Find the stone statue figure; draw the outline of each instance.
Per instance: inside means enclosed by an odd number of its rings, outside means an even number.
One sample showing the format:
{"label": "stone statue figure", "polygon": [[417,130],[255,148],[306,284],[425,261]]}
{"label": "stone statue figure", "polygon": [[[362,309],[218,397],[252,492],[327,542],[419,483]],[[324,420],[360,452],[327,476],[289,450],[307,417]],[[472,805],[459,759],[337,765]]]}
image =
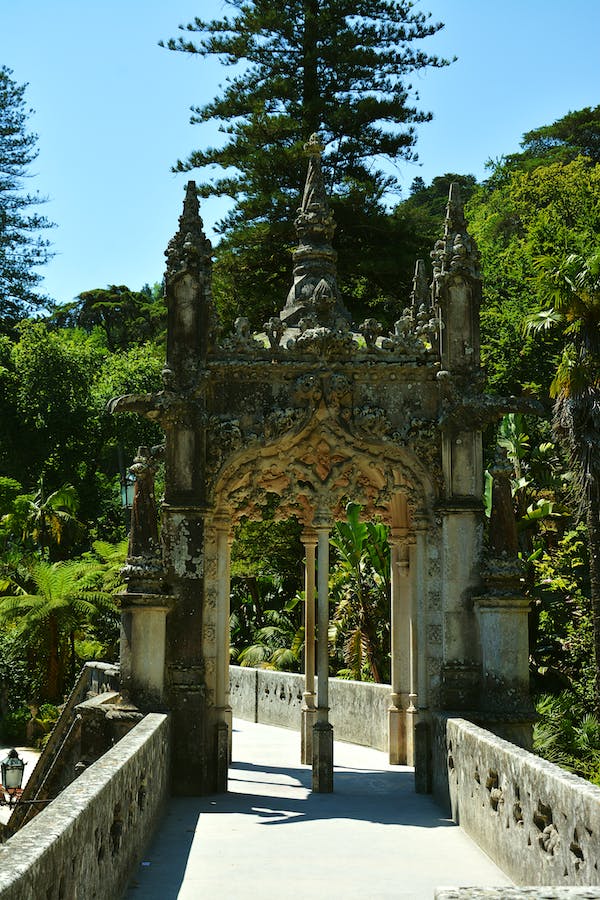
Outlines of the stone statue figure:
{"label": "stone statue figure", "polygon": [[140,446],[129,471],[135,476],[134,494],[132,506],[128,553],[128,560],[154,559],[158,555],[159,543],[157,506],[154,489],[154,479],[157,469],[155,462],[148,447]]}
{"label": "stone statue figure", "polygon": [[493,480],[492,489],[492,502],[489,529],[489,540],[490,548],[495,555],[501,555],[516,557],[518,553],[518,541],[516,521],[513,504],[510,476],[511,468],[504,449],[499,448],[495,463],[491,470]]}

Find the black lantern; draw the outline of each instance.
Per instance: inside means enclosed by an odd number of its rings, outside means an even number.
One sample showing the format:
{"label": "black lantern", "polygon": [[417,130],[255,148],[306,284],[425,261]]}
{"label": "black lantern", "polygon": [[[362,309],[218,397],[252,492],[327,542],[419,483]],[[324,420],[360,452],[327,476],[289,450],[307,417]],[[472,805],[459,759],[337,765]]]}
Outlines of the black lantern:
{"label": "black lantern", "polygon": [[121,482],[120,490],[121,496],[121,504],[124,510],[130,510],[132,506],[135,482],[135,478],[132,474],[128,473],[121,476]]}
{"label": "black lantern", "polygon": [[9,792],[20,789],[22,785],[25,763],[19,756],[15,749],[11,749],[5,759],[0,762],[1,782],[5,790]]}

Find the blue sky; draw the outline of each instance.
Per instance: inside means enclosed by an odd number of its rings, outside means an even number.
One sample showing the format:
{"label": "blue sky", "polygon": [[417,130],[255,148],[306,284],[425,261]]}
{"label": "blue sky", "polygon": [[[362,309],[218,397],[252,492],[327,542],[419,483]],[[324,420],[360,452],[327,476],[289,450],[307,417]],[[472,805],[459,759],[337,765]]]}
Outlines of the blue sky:
{"label": "blue sky", "polygon": [[[226,72],[215,62],[162,50],[156,42],[177,35],[177,24],[223,14],[225,3],[215,0],[0,0],[0,62],[12,68],[17,83],[29,82],[26,99],[35,112],[29,123],[39,136],[39,155],[33,167],[30,186],[49,198],[44,213],[57,224],[51,235],[56,256],[43,270],[45,291],[57,301],[68,301],[82,291],[117,282],[135,289],[163,278],[165,246],[176,228],[187,175],[172,175],[171,164],[211,140],[210,128],[189,125],[189,106],[210,100]],[[427,52],[460,57],[450,68],[422,73],[412,79],[420,95],[421,108],[432,110],[434,121],[419,128],[418,150],[421,164],[401,164],[398,174],[405,194],[417,174],[428,182],[436,175],[451,171],[484,176],[486,159],[517,150],[523,131],[551,122],[572,110],[600,104],[600,68],[598,64],[599,0],[457,0],[421,0],[415,5],[447,25],[440,33],[422,44]],[[215,200],[203,204],[202,211],[208,236],[224,208]]]}

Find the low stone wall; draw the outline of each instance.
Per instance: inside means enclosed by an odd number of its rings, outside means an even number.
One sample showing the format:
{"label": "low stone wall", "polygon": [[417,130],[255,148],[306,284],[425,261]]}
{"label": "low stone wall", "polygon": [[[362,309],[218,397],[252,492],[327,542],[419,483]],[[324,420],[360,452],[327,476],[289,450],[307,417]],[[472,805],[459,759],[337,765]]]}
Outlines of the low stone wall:
{"label": "low stone wall", "polygon": [[[247,720],[299,730],[301,723],[301,710],[305,676],[295,674],[230,666],[230,701],[234,715]],[[330,678],[329,688],[330,720],[333,726],[335,739],[356,743],[386,751],[388,744],[388,708],[390,704],[390,686]]]}
{"label": "low stone wall", "polygon": [[[517,884],[567,886],[600,884],[600,788],[462,719],[437,716],[434,720],[433,751],[433,785],[435,798],[450,805],[452,817],[476,842]],[[564,894],[538,892],[521,896],[557,897],[568,896],[588,897],[588,893]],[[481,891],[464,897],[495,897]],[[446,899],[455,895],[439,894]],[[600,896],[600,891],[589,896]]]}
{"label": "low stone wall", "polygon": [[530,887],[502,887],[498,888],[484,887],[444,888],[436,888],[434,896],[435,900],[598,900],[600,896],[600,889],[591,887],[587,888],[577,887],[534,886]]}
{"label": "low stone wall", "polygon": [[75,897],[79,900],[114,900],[121,895],[151,835],[168,793],[169,763],[169,721],[165,714],[150,714],[103,756],[88,768],[33,820],[0,847],[0,897],[4,900],[31,900],[37,898],[60,900]]}

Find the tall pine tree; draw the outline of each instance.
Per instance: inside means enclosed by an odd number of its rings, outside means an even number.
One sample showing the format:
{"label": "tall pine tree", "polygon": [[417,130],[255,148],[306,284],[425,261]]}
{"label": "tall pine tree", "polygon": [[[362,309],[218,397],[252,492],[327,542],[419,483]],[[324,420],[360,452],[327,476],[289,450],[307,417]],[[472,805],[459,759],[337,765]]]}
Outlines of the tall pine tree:
{"label": "tall pine tree", "polygon": [[47,219],[32,210],[41,202],[41,197],[24,191],[24,182],[28,175],[28,168],[37,155],[36,144],[38,136],[27,131],[27,121],[31,111],[26,108],[24,96],[26,85],[18,86],[12,78],[12,70],[2,65],[0,71],[0,330],[7,332],[21,319],[35,309],[45,305],[45,301],[35,291],[42,276],[34,270],[49,259],[49,242],[40,236],[39,231],[51,226]]}
{"label": "tall pine tree", "polygon": [[[381,169],[378,162],[415,159],[415,124],[430,120],[431,114],[417,109],[418,97],[408,79],[423,68],[446,66],[447,60],[428,55],[416,45],[442,28],[407,0],[226,0],[233,14],[214,21],[196,20],[181,29],[186,35],[166,42],[167,48],[205,57],[214,56],[234,71],[213,101],[193,109],[192,123],[217,122],[226,139],[223,145],[199,150],[177,164],[176,171],[202,170],[201,196],[226,195],[236,200],[233,209],[219,225],[223,236],[216,266],[216,287],[253,311],[257,320],[279,309],[287,289],[289,258],[285,251],[294,243],[293,221],[305,171],[303,145],[315,131],[326,145],[324,163],[338,223],[337,246],[340,256],[341,285],[349,304],[357,293],[385,298],[398,287],[398,269],[378,266],[401,237],[385,215],[382,199],[398,185],[395,176]],[[211,179],[216,167],[223,173]]]}

